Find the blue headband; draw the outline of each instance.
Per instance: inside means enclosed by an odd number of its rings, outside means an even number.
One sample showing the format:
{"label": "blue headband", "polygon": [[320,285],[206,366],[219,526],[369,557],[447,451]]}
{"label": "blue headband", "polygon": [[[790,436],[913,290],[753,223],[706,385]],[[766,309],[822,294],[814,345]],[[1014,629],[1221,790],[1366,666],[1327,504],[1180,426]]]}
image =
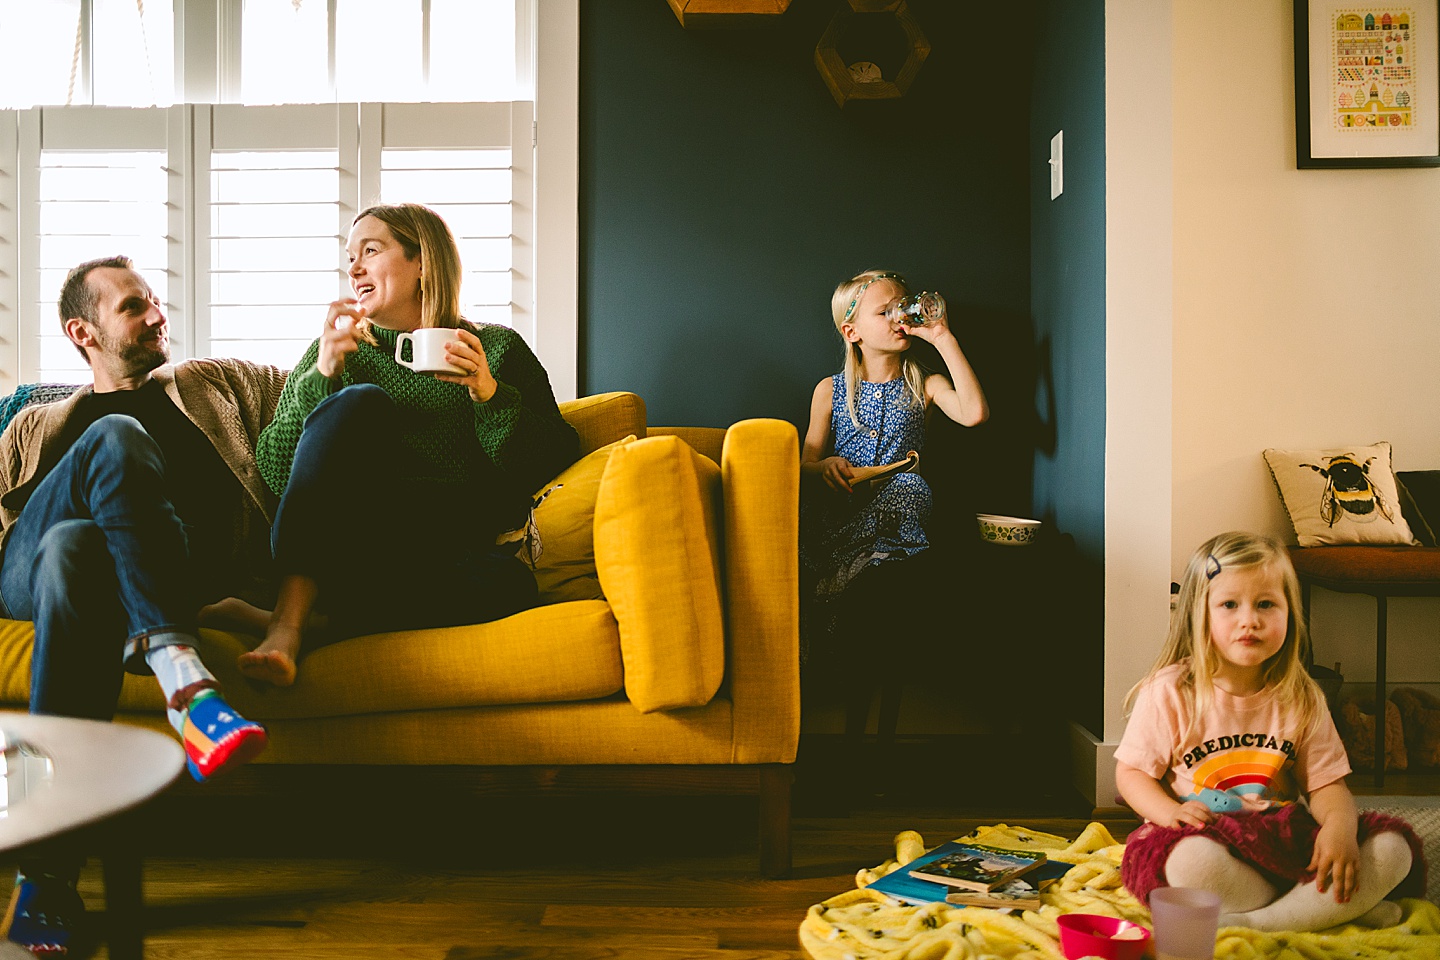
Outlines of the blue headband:
{"label": "blue headband", "polygon": [[845,312],[842,322],[848,322],[852,317],[860,298],[869,285],[878,280],[892,280],[903,286],[907,284],[900,274],[889,272],[881,272],[865,280],[856,292]]}

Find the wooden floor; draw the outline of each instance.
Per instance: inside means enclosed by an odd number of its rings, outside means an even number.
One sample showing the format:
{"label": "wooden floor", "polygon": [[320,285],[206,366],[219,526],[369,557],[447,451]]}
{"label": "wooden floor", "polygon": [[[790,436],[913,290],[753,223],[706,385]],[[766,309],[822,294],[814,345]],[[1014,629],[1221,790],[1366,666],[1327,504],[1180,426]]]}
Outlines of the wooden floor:
{"label": "wooden floor", "polygon": [[[148,958],[316,958],[631,958],[799,958],[796,930],[809,905],[853,887],[855,872],[892,854],[892,837],[902,829],[918,829],[929,844],[956,837],[983,823],[1010,822],[1073,837],[1088,821],[1090,812],[1077,796],[1055,785],[1057,771],[1032,756],[983,764],[973,744],[960,750],[968,759],[963,768],[930,744],[901,744],[892,755],[866,757],[867,777],[836,775],[847,767],[818,747],[807,747],[797,771],[793,877],[780,882],[757,876],[754,801],[732,798],[474,800],[450,790],[408,796],[393,784],[336,795],[307,795],[291,810],[248,798],[199,805],[163,798],[153,817],[146,881]],[[104,914],[99,868],[91,865],[80,886],[89,907]],[[1121,836],[1134,822],[1122,818],[1111,826]],[[93,955],[109,957],[102,942]]]}
{"label": "wooden floor", "polygon": [[[809,905],[852,887],[855,869],[883,860],[891,838],[899,829],[919,828],[929,841],[958,836],[982,821],[873,814],[838,819],[805,817],[796,823],[794,879],[767,882],[756,877],[753,849],[726,831],[697,836],[687,849],[655,837],[642,823],[618,821],[633,849],[619,850],[576,836],[570,849],[552,842],[536,844],[537,860],[435,849],[352,856],[273,856],[157,857],[147,864],[147,956],[154,958],[453,958],[605,957],[648,958],[799,958],[795,931]],[[98,874],[87,871],[81,890],[95,910],[103,906]],[[1078,820],[1031,820],[1029,826],[1070,834],[1084,825]]]}
{"label": "wooden floor", "polygon": [[[744,798],[476,797],[457,782],[420,781],[403,775],[372,781],[321,782],[283,797],[206,797],[193,789],[174,791],[148,811],[146,881],[147,956],[153,960],[271,958],[449,958],[628,958],[638,960],[799,958],[796,930],[809,905],[853,887],[855,872],[890,857],[896,832],[915,828],[931,844],[961,835],[979,825],[1003,822],[1074,837],[1096,813],[1068,787],[1064,757],[1010,737],[904,740],[884,754],[867,741],[856,761],[837,737],[805,739],[796,769],[793,878],[771,882],[758,878],[755,802]],[[81,893],[103,923],[105,903],[98,864],[82,875]],[[1391,777],[1386,792],[1419,786],[1429,793],[1440,778]],[[1100,816],[1119,840],[1137,824],[1127,813]],[[109,958],[102,941],[92,955]]]}

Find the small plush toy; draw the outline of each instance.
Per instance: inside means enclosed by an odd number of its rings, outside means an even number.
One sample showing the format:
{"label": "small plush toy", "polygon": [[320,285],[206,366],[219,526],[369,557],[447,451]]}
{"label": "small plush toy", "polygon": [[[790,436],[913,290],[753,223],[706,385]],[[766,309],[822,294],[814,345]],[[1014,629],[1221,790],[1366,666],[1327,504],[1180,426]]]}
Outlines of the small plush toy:
{"label": "small plush toy", "polygon": [[[1369,699],[1351,697],[1342,703],[1337,725],[1352,767],[1357,770],[1374,769],[1375,720],[1373,696]],[[1400,711],[1395,702],[1385,701],[1385,770],[1406,770],[1408,764]]]}
{"label": "small plush toy", "polygon": [[1440,767],[1440,700],[1422,690],[1402,687],[1392,692],[1390,699],[1400,713],[1408,759],[1411,764],[1420,767]]}

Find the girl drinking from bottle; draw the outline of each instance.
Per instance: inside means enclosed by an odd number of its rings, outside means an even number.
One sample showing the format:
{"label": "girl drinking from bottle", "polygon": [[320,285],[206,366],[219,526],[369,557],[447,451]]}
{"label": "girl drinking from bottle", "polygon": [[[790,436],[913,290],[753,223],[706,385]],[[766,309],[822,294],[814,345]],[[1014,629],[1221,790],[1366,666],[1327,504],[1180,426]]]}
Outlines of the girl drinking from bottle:
{"label": "girl drinking from bottle", "polygon": [[[895,464],[923,447],[926,414],[933,408],[966,427],[986,421],[989,412],[983,389],[949,325],[942,304],[928,321],[913,326],[888,307],[907,292],[904,280],[894,272],[868,270],[838,285],[832,297],[832,316],[846,353],[841,371],[820,381],[813,393],[809,425],[802,452],[802,487],[808,488],[802,556],[815,583],[814,594],[822,603],[838,596],[867,568],[915,556],[929,547],[924,528],[931,509],[931,490],[919,474],[904,472],[874,482],[855,483],[854,468]],[[927,372],[907,354],[915,338],[933,344],[949,374]]]}

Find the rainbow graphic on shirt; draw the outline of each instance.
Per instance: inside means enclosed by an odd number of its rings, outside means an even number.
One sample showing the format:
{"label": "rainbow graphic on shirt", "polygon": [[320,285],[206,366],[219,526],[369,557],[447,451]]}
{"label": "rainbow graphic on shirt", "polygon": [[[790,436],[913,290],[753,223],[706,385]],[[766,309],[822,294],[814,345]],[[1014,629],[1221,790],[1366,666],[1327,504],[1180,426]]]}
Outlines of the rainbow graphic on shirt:
{"label": "rainbow graphic on shirt", "polygon": [[1282,750],[1253,747],[1244,747],[1215,752],[1207,757],[1191,771],[1195,792],[1181,800],[1199,799],[1216,812],[1235,812],[1245,809],[1264,809],[1285,801],[1277,798],[1289,792],[1282,784],[1282,771],[1291,758]]}

